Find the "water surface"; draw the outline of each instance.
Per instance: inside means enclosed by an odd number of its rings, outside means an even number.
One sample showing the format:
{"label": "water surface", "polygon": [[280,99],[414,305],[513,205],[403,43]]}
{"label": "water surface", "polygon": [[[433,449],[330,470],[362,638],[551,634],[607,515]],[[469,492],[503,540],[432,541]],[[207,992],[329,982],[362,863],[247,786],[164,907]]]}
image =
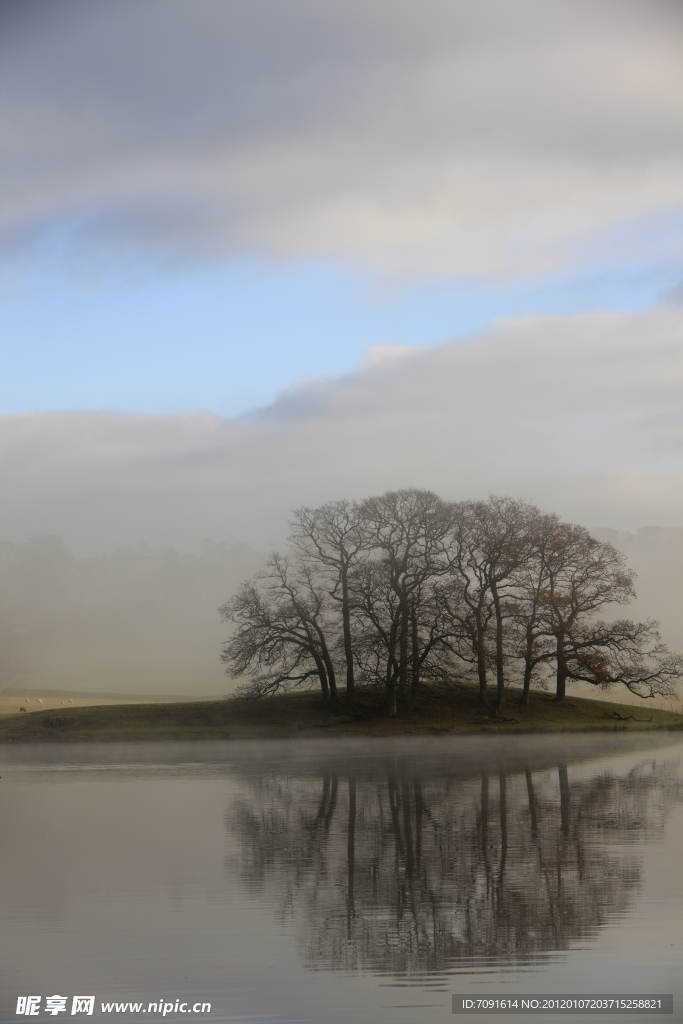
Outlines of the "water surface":
{"label": "water surface", "polygon": [[81,995],[96,995],[94,1020],[160,1020],[154,1012],[101,1013],[101,1002],[210,1002],[211,1014],[169,1013],[169,1020],[326,1021],[445,1021],[451,1018],[451,994],[674,992],[676,1021],[680,1021],[683,885],[680,864],[683,845],[683,742],[675,734],[472,737],[317,742],[66,745],[2,748],[2,1020],[17,1020],[16,998],[28,994],[68,996]]}

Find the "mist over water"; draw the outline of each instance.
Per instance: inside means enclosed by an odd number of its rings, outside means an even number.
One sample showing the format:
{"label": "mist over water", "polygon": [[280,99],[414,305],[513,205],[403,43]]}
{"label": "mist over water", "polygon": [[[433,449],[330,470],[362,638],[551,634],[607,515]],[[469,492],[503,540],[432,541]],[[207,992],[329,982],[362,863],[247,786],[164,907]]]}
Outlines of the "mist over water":
{"label": "mist over water", "polygon": [[672,734],[410,739],[375,741],[105,745],[2,749],[3,876],[14,883],[3,890],[3,985],[9,1014],[15,992],[93,992],[101,1000],[206,999],[214,1018],[341,1021],[394,1020],[398,1007],[413,1007],[422,1021],[450,1020],[450,993],[493,995],[521,993],[671,992],[682,999],[678,958],[683,900],[678,864],[683,827],[683,747]]}

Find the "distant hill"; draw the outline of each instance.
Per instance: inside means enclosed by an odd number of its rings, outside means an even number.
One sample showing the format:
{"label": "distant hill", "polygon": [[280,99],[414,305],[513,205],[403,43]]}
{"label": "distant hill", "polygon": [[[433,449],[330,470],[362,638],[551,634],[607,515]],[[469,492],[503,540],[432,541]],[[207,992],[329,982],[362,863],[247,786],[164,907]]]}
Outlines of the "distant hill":
{"label": "distant hill", "polygon": [[8,697],[63,698],[113,700],[148,703],[159,702],[163,703],[182,702],[214,701],[221,698],[215,694],[206,696],[169,694],[135,694],[114,692],[65,690],[59,689],[46,689],[6,688],[0,691],[0,696]]}

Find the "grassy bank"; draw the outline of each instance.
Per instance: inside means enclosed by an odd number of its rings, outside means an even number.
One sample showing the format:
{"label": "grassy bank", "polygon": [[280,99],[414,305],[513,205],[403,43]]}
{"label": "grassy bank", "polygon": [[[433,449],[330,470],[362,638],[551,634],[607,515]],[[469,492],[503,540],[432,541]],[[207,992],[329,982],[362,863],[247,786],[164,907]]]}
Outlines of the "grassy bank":
{"label": "grassy bank", "polygon": [[119,706],[132,702],[106,698],[86,699],[81,698],[63,699],[51,697],[42,697],[40,705],[35,697],[28,701],[24,698],[11,696],[0,695],[0,720],[7,715],[17,715],[22,707],[26,708],[27,713],[35,713],[41,711],[50,711],[56,714],[62,713],[67,714],[69,710],[78,707],[103,706]]}
{"label": "grassy bank", "polygon": [[643,708],[571,696],[562,707],[555,704],[550,694],[533,692],[529,706],[520,705],[518,691],[509,690],[508,703],[498,716],[478,705],[475,689],[465,686],[452,688],[424,687],[417,709],[390,720],[384,715],[382,693],[370,690],[360,691],[354,716],[345,714],[343,707],[324,707],[317,692],[295,693],[257,701],[227,700],[165,704],[117,704],[62,707],[5,715],[0,720],[0,742],[59,742],[117,740],[150,740],[348,736],[436,735],[491,732],[500,733],[605,730],[683,729],[683,715],[654,708]]}
{"label": "grassy bank", "polygon": [[208,700],[217,701],[217,697],[199,696],[195,698],[188,696],[183,697],[157,696],[137,696],[93,695],[74,697],[52,696],[44,694],[40,698],[34,697],[12,696],[5,693],[0,694],[0,719],[6,715],[20,713],[20,708],[24,707],[27,713],[50,710],[58,714],[68,714],[70,709],[82,707],[135,705],[154,703],[195,703]]}

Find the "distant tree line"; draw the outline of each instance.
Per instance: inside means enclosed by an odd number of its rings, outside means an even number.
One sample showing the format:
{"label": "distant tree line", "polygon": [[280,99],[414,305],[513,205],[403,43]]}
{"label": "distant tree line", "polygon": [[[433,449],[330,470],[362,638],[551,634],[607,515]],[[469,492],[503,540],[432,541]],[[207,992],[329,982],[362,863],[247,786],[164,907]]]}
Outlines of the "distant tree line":
{"label": "distant tree line", "polygon": [[222,658],[231,677],[250,679],[238,692],[257,697],[318,680],[324,702],[337,703],[339,678],[344,679],[347,706],[352,709],[357,686],[380,683],[385,689],[387,714],[414,707],[422,680],[449,682],[475,677],[481,703],[490,704],[494,683],[496,709],[506,704],[506,686],[513,679],[522,685],[522,702],[528,702],[531,685],[554,679],[556,702],[563,703],[568,681],[582,681],[606,690],[620,683],[638,697],[675,696],[675,681],[683,675],[683,657],[670,653],[660,639],[658,623],[599,617],[635,598],[634,576],[620,551],[585,530],[520,500],[492,495],[487,501],[447,502],[431,491],[409,488],[358,501],[338,501],[294,511],[288,554],[272,554],[265,569],[243,584],[238,593],[219,610],[223,620],[233,625],[232,637],[224,644]]}

